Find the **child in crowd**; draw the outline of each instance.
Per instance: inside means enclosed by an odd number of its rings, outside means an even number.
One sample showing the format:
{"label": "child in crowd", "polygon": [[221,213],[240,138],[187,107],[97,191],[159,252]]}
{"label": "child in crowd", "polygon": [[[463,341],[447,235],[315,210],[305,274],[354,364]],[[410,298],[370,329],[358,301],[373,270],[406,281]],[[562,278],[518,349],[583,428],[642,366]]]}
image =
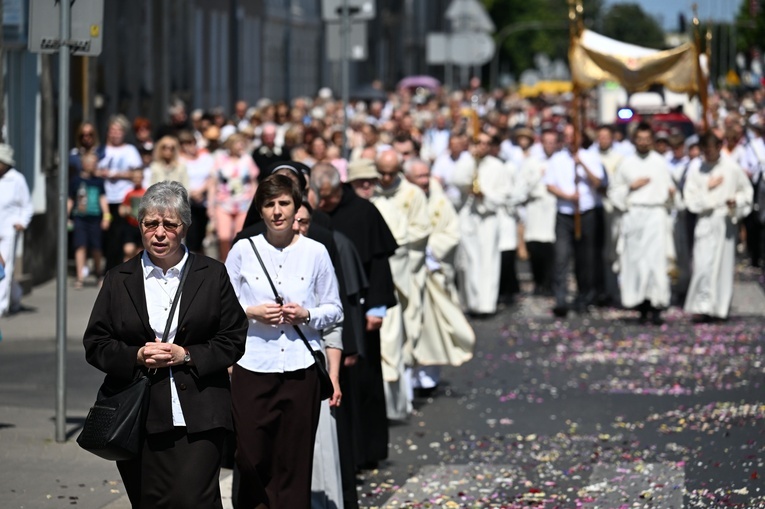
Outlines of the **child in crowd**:
{"label": "child in crowd", "polygon": [[67,208],[73,231],[73,242],[75,250],[76,279],[74,286],[76,290],[82,288],[84,280],[88,274],[86,266],[88,249],[93,259],[93,272],[99,278],[101,274],[102,240],[102,232],[109,228],[112,218],[109,210],[105,192],[104,179],[96,175],[98,160],[96,154],[84,154],[81,159],[82,172],[71,180]]}
{"label": "child in crowd", "polygon": [[143,185],[144,177],[143,170],[133,170],[132,180],[134,185],[134,189],[126,194],[125,198],[120,207],[120,215],[126,218],[126,225],[124,229],[123,248],[125,262],[137,254],[142,246],[142,241],[139,227],[138,216],[138,209],[140,201],[146,191]]}

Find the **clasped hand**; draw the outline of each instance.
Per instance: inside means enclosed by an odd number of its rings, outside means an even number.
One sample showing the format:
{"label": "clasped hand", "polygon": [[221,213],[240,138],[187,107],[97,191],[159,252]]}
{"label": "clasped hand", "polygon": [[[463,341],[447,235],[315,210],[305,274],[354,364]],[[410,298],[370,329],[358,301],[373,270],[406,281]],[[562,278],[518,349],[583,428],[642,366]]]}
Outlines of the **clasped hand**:
{"label": "clasped hand", "polygon": [[254,319],[260,322],[272,325],[289,324],[303,324],[309,315],[307,310],[298,304],[290,302],[282,305],[275,303],[267,303],[255,306],[249,306],[246,311],[249,318]]}
{"label": "clasped hand", "polygon": [[185,353],[182,347],[171,343],[163,342],[158,338],[153,343],[149,342],[139,349],[138,356],[138,361],[142,364],[149,368],[162,368],[182,364]]}

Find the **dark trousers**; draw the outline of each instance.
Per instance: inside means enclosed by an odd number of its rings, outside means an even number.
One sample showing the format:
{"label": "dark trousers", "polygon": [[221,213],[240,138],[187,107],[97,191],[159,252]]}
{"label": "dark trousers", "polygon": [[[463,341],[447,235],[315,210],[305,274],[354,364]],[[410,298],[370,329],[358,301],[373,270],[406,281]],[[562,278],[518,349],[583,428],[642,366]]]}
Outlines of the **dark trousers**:
{"label": "dark trousers", "polygon": [[516,268],[516,250],[501,251],[501,266],[499,294],[500,300],[507,302],[512,301],[514,295],[518,294],[520,290]]}
{"label": "dark trousers", "polygon": [[609,264],[606,263],[605,248],[606,241],[605,230],[605,212],[603,206],[599,206],[594,208],[591,212],[594,216],[594,227],[592,259],[592,263],[595,270],[593,272],[593,281],[594,299],[600,303],[608,302],[607,279],[608,275],[612,273]]}
{"label": "dark trousers", "polygon": [[568,277],[570,264],[573,258],[578,293],[574,302],[575,306],[580,309],[592,304],[595,296],[594,280],[593,276],[596,269],[593,256],[596,231],[596,219],[593,211],[581,212],[581,237],[577,240],[575,236],[575,216],[558,213],[556,220],[555,267],[555,289],[556,307],[563,308],[568,308]]}
{"label": "dark trousers", "polygon": [[744,221],[744,225],[746,232],[746,237],[747,251],[750,257],[752,267],[760,267],[762,262],[762,252],[761,248],[762,244],[762,240],[761,235],[762,225],[759,221],[758,212],[755,211],[748,215]]}
{"label": "dark trousers", "polygon": [[240,474],[238,493],[234,493],[237,509],[253,509],[262,504],[267,508],[310,508],[310,502],[314,444],[319,419],[320,405],[318,378],[315,367],[284,373],[259,373],[249,371],[235,364],[232,375],[232,401],[237,440],[236,461]]}
{"label": "dark trousers", "polygon": [[534,282],[535,287],[534,291],[538,294],[551,294],[553,287],[553,276],[555,264],[555,244],[544,242],[530,241],[526,243],[529,256],[529,261]]}
{"label": "dark trousers", "polygon": [[119,211],[120,204],[109,204],[109,209],[112,219],[110,226],[104,233],[103,238],[103,250],[106,262],[105,270],[108,270],[122,263],[124,258],[123,245],[124,245],[123,236],[124,238],[123,229],[126,220],[120,216]]}
{"label": "dark trousers", "polygon": [[193,509],[202,507],[217,509],[222,509],[221,496],[219,486],[219,476],[225,430],[220,428],[198,433],[188,434],[185,427],[168,432],[149,435],[145,441],[140,457],[132,460],[116,462],[133,509]]}
{"label": "dark trousers", "polygon": [[192,223],[188,230],[186,238],[186,245],[192,252],[199,253],[203,253],[203,242],[206,235],[207,226],[209,221],[207,213],[207,209],[204,205],[198,204],[192,202],[190,207],[191,211]]}

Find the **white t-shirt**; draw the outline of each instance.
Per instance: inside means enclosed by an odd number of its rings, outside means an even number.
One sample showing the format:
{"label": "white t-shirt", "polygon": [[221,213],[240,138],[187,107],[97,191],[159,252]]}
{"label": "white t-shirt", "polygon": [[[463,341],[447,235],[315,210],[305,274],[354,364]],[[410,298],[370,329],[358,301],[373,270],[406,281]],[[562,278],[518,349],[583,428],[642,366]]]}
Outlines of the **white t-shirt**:
{"label": "white t-shirt", "polygon": [[[567,150],[561,150],[550,158],[548,168],[545,174],[545,184],[554,186],[566,194],[573,194],[576,189],[579,194],[579,206],[581,212],[585,212],[595,207],[599,199],[594,189],[588,184],[586,171],[579,164],[576,168],[573,158]],[[604,170],[597,156],[583,149],[579,149],[578,154],[581,161],[596,177],[603,179],[605,174]],[[574,202],[557,198],[557,209],[560,213],[570,215],[574,214]]]}
{"label": "white t-shirt", "polygon": [[[105,156],[98,163],[99,168],[109,170],[109,175],[143,167],[142,160],[138,150],[132,145],[128,144],[124,144],[118,147],[106,145],[105,150]],[[121,179],[114,181],[107,179],[105,182],[105,190],[108,203],[113,204],[121,204],[125,198],[126,194],[134,189],[134,185],[130,179]]]}
{"label": "white t-shirt", "polygon": [[195,190],[203,186],[207,178],[211,175],[214,164],[214,158],[208,153],[202,153],[195,159],[182,158],[185,164],[187,169],[189,180],[189,190]]}

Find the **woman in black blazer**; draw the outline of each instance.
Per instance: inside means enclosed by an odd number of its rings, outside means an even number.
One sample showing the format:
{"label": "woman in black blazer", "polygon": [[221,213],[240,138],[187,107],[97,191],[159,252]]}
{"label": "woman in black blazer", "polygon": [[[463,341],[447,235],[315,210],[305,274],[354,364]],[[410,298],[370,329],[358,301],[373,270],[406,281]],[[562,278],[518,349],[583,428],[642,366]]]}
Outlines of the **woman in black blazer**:
{"label": "woman in black blazer", "polygon": [[[94,306],[83,341],[88,362],[106,373],[106,381],[113,385],[129,383],[139,371],[148,374],[151,384],[146,424],[147,437],[139,458],[116,462],[133,508],[222,508],[218,478],[225,432],[232,429],[230,386],[227,368],[235,363],[244,353],[248,322],[231,286],[225,267],[219,262],[201,255],[190,257],[182,241],[192,220],[186,189],[176,182],[161,182],[150,187],[142,199],[138,215],[144,248],[142,253],[108,272]],[[175,291],[181,291],[180,301],[172,319],[167,342],[161,343]],[[179,285],[183,269],[189,272],[182,290]]]}

